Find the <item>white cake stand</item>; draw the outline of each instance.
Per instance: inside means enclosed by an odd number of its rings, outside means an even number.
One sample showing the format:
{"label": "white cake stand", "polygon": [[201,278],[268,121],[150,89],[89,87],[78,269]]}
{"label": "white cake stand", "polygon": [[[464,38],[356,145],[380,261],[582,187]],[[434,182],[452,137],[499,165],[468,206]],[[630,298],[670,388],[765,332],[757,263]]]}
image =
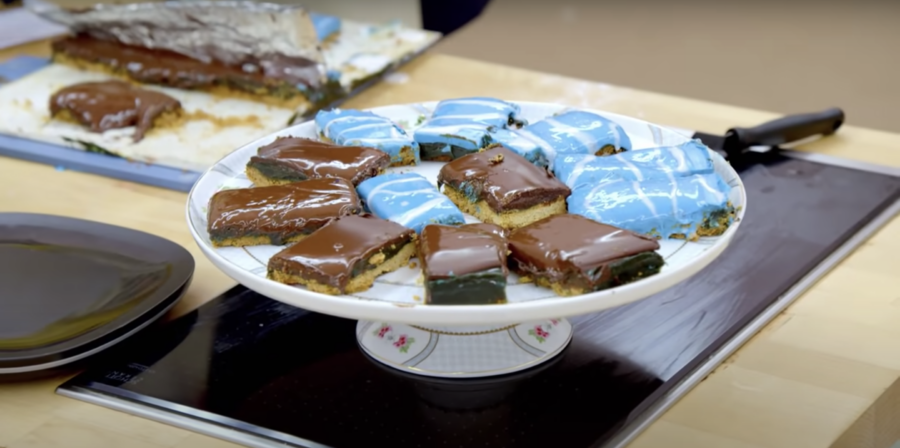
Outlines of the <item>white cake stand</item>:
{"label": "white cake stand", "polygon": [[[700,271],[722,253],[737,232],[746,207],[745,190],[737,174],[725,160],[711,150],[716,170],[732,188],[730,199],[738,211],[737,221],[721,236],[690,242],[679,240],[662,240],[659,252],[667,262],[659,274],[627,285],[575,297],[558,297],[548,289],[521,282],[512,274],[507,285],[508,304],[477,306],[435,306],[424,304],[420,268],[409,267],[381,276],[371,289],[351,296],[330,296],[268,280],[265,276],[268,259],[284,247],[278,246],[253,246],[241,248],[213,248],[207,232],[207,204],[214,193],[222,189],[253,186],[244,174],[244,166],[258,148],[282,136],[316,138],[315,123],[306,122],[272,134],[242,147],[227,156],[203,174],[189,194],[187,220],[192,234],[204,254],[225,273],[248,288],[273,299],[316,312],[358,320],[357,336],[360,346],[370,357],[387,366],[412,374],[449,378],[474,378],[508,374],[541,364],[561,353],[572,339],[572,327],[566,317],[591,313],[637,301],[676,285]],[[686,141],[686,137],[671,130],[641,120],[600,111],[593,111],[619,123],[630,136],[635,150],[664,145],[676,145]],[[431,112],[435,102],[374,108],[373,112],[390,118],[408,130]],[[567,108],[559,105],[518,101],[525,119],[533,122]],[[427,162],[417,167],[390,168],[395,171],[415,171],[435,181],[441,163]]]}

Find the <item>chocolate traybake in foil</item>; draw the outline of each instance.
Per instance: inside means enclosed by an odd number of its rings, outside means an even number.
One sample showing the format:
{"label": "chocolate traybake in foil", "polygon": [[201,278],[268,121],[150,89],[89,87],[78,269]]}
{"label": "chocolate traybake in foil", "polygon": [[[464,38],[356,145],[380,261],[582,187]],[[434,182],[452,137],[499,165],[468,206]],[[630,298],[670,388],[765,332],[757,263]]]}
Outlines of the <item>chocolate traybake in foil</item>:
{"label": "chocolate traybake in foil", "polygon": [[66,9],[40,1],[31,1],[28,5],[35,13],[69,27],[72,34],[52,42],[52,58],[54,62],[115,75],[134,82],[247,98],[283,107],[321,106],[344,94],[338,80],[328,74],[316,30],[308,12],[299,6],[239,1],[208,1],[141,3],[121,5],[99,5],[82,9]]}

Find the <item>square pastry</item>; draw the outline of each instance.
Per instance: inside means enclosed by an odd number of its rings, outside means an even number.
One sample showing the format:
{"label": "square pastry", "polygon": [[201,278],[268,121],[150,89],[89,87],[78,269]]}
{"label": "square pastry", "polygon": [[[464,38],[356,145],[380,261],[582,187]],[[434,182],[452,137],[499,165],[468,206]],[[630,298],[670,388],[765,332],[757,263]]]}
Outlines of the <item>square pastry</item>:
{"label": "square pastry", "polygon": [[438,176],[438,186],[464,212],[472,215],[482,221],[510,229],[518,228],[552,215],[566,212],[566,198],[571,190],[554,177],[550,172],[533,164],[519,155],[501,146],[494,146],[483,151],[466,156],[443,165]]}
{"label": "square pastry", "polygon": [[509,126],[519,127],[520,122],[516,116],[520,110],[517,105],[489,97],[470,97],[445,100],[438,103],[430,118],[420,127],[416,129],[413,135],[421,150],[422,160],[449,161],[480,150],[491,143],[489,128],[505,129]]}
{"label": "square pastry", "polygon": [[514,231],[509,235],[510,263],[512,270],[524,278],[533,280],[537,285],[551,288],[558,296],[573,296],[609,288],[654,275],[662,268],[665,260],[655,251],[660,247],[656,240],[630,231],[599,223],[577,215],[563,214],[550,217]]}
{"label": "square pastry", "polygon": [[388,118],[366,111],[333,109],[318,112],[315,121],[319,135],[325,141],[345,146],[361,146],[375,148],[389,154],[392,166],[398,166],[417,165],[420,161],[419,146],[405,131]]}
{"label": "square pastry", "polygon": [[414,231],[393,222],[381,219],[369,214],[340,217],[333,220],[308,237],[276,254],[268,262],[267,278],[286,284],[303,285],[312,291],[333,295],[340,295],[363,291],[371,287],[377,277],[406,265],[416,252],[416,235]]}
{"label": "square pastry", "polygon": [[465,218],[458,207],[439,191],[437,187],[421,175],[414,173],[390,173],[366,180],[358,186],[358,192],[366,208],[375,215],[413,229],[418,233],[428,224],[464,224]]}
{"label": "square pastry", "polygon": [[336,217],[357,214],[362,211],[362,204],[356,191],[349,181],[336,178],[322,178],[281,185],[253,188],[221,190],[213,195],[208,206],[208,230],[211,242],[215,247],[262,245],[280,245],[301,240]]}
{"label": "square pastry", "polygon": [[292,137],[279,137],[273,142],[258,149],[257,154],[251,158],[246,167],[247,177],[257,186],[277,185],[317,178],[340,178],[348,180],[354,185],[384,172],[391,162],[389,154],[373,148],[353,146],[344,146],[321,142],[312,139]]}
{"label": "square pastry", "polygon": [[700,237],[721,235],[734,220],[734,209],[729,200],[730,188],[717,173],[676,177],[663,177],[641,181],[615,180],[597,184],[582,184],[574,188],[568,200],[569,213],[581,215],[591,219],[653,237],[695,240]]}
{"label": "square pastry", "polygon": [[697,140],[692,140],[677,146],[661,147],[629,151],[609,156],[599,156],[587,154],[575,155],[562,155],[556,158],[553,170],[558,179],[571,188],[584,184],[591,184],[595,185],[609,181],[621,179],[635,181],[641,181],[669,176],[680,177],[696,174],[706,174],[715,172],[709,149]]}
{"label": "square pastry", "polygon": [[558,155],[579,154],[606,155],[631,150],[631,143],[630,139],[621,126],[613,121],[594,113],[578,110],[570,110],[546,118],[528,125],[518,131],[523,136],[537,143],[548,153],[548,157],[552,159]]}
{"label": "square pastry", "polygon": [[422,266],[425,281],[426,303],[436,305],[466,305],[497,304],[506,302],[505,289],[508,275],[506,233],[502,228],[489,224],[478,223],[459,226],[433,225],[426,226],[420,235],[418,256]]}

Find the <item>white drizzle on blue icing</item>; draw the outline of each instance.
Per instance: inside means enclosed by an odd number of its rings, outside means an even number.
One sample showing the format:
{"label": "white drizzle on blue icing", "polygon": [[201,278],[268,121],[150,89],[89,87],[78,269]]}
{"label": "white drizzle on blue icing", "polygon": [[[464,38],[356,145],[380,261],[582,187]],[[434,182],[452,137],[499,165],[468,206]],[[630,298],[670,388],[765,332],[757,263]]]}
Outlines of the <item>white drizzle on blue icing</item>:
{"label": "white drizzle on blue icing", "polygon": [[488,141],[487,125],[462,117],[452,116],[454,117],[439,117],[431,120],[415,131],[413,137],[419,145],[434,144],[441,144],[445,146],[439,150],[443,154],[451,154],[451,146],[460,147],[472,153],[487,145]]}
{"label": "white drizzle on blue icing", "polygon": [[557,153],[554,145],[528,130],[527,126],[524,128],[513,131],[518,135],[528,141],[534,142],[543,152],[548,161],[548,166],[552,167],[557,156]]}
{"label": "white drizzle on blue icing", "polygon": [[609,156],[579,155],[561,155],[554,164],[553,172],[561,181],[571,188],[584,184],[596,184],[621,178],[626,180],[639,181],[672,175],[681,176],[712,173],[714,168],[709,149],[699,141],[693,140],[677,146],[670,146],[635,150]]}
{"label": "white drizzle on blue icing", "polygon": [[552,153],[554,157],[567,154],[593,154],[607,146],[612,146],[618,150],[630,151],[632,147],[630,139],[621,126],[613,121],[601,116],[590,112],[579,110],[570,110],[535,122],[524,127],[519,132],[527,138],[539,144],[548,154]]}
{"label": "white drizzle on blue icing", "polygon": [[491,144],[499,144],[511,150],[524,158],[533,164],[540,167],[549,167],[549,159],[540,145],[529,139],[513,131],[506,129],[500,129],[490,128],[490,138]]}
{"label": "white drizzle on blue icing", "polygon": [[319,111],[315,118],[318,133],[322,135],[338,145],[371,147],[382,151],[390,155],[392,163],[402,161],[401,149],[410,148],[414,155],[416,163],[419,164],[419,148],[417,143],[401,128],[388,118],[366,111],[333,109],[326,111]]}
{"label": "white drizzle on blue icing", "polygon": [[429,120],[415,131],[413,137],[415,141],[421,145],[445,145],[439,149],[441,155],[451,155],[451,146],[461,148],[468,152],[475,152],[491,143],[489,128],[505,129],[510,121],[518,121],[517,115],[520,111],[520,106],[497,99],[486,97],[471,97],[445,100],[438,103]]}
{"label": "white drizzle on blue icing", "polygon": [[690,237],[696,234],[699,225],[711,214],[729,209],[728,200],[730,188],[717,173],[701,174],[677,177],[669,174],[640,182],[621,178],[597,184],[581,184],[573,189],[567,201],[569,213],[577,214],[604,223],[636,232],[665,238],[678,234]]}
{"label": "white drizzle on blue icing", "polygon": [[519,120],[520,106],[494,98],[484,97],[469,97],[455,99],[443,100],[437,104],[431,117],[432,119],[446,116],[466,117],[475,122],[484,124],[489,126],[506,127],[510,120]]}
{"label": "white drizzle on blue icing", "polygon": [[428,224],[436,223],[454,225],[463,224],[465,219],[461,211],[429,181],[421,175],[414,173],[390,173],[371,178],[361,182],[357,189],[368,210],[378,217],[398,223],[419,232]]}

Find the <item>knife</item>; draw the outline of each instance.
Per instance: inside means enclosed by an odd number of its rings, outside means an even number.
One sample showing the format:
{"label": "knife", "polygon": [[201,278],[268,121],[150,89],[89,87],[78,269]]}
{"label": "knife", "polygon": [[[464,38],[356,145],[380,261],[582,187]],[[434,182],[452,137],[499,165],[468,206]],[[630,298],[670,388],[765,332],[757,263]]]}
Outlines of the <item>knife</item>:
{"label": "knife", "polygon": [[845,118],[844,112],[838,108],[833,108],[818,112],[788,115],[756,126],[747,128],[737,127],[729,129],[724,135],[707,134],[702,132],[695,132],[692,137],[699,140],[731,161],[737,159],[748,149],[755,146],[775,147],[795,142],[819,135],[824,136],[830,135],[837,131],[843,123]]}

